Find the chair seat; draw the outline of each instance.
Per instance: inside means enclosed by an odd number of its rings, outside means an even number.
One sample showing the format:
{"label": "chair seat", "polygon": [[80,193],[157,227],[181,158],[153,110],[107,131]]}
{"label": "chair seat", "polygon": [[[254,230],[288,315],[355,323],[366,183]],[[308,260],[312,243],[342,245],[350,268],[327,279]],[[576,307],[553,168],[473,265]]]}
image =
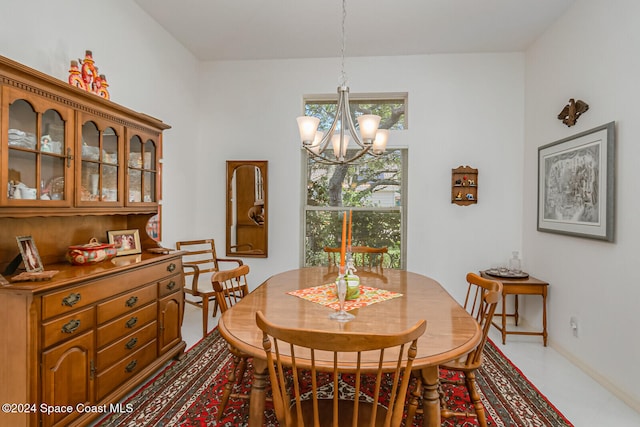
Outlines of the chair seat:
{"label": "chair seat", "polygon": [[[318,411],[320,415],[320,427],[333,427],[333,399],[318,399]],[[293,425],[297,425],[314,426],[313,418],[314,413],[312,400],[304,400],[301,404],[304,424],[298,422],[296,415],[297,412],[295,404],[292,406],[291,413],[293,417]],[[350,426],[353,418],[354,402],[349,400],[339,400],[338,404],[339,418],[338,426]],[[371,403],[361,401],[358,406],[358,425],[369,426],[371,421],[374,405]],[[377,407],[375,425],[377,427],[383,427],[387,413],[387,409],[379,405]]]}
{"label": "chair seat", "polygon": [[193,295],[199,295],[197,296],[205,295],[214,296],[215,292],[211,283],[209,279],[208,281],[203,281],[198,284],[198,287],[196,292],[194,292],[192,288],[188,287],[184,287],[186,293],[187,292]]}

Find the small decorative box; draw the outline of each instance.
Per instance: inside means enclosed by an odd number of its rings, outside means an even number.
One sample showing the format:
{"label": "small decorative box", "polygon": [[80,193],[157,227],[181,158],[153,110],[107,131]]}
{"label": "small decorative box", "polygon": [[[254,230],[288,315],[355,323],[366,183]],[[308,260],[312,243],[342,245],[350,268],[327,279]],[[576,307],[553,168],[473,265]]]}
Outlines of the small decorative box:
{"label": "small decorative box", "polygon": [[117,251],[115,244],[103,243],[98,242],[97,238],[92,238],[88,244],[69,246],[69,249],[66,255],[66,259],[73,265],[82,265],[93,264],[107,260],[108,260],[116,256]]}

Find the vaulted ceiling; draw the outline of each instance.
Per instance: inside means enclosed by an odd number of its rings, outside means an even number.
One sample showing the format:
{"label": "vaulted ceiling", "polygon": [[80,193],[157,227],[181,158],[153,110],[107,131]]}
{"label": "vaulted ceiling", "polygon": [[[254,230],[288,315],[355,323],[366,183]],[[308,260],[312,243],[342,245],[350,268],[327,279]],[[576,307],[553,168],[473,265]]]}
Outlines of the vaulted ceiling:
{"label": "vaulted ceiling", "polygon": [[[347,0],[345,56],[386,56],[443,53],[474,53],[523,51],[573,4],[575,0]],[[200,60],[238,60],[336,57],[341,55],[342,1],[335,0],[135,0],[135,2]]]}

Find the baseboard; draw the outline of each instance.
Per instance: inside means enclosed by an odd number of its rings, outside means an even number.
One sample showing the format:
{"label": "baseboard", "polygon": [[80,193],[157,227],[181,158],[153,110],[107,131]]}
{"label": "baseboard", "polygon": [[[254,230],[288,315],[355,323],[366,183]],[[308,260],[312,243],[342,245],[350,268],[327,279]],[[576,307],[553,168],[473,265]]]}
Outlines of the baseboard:
{"label": "baseboard", "polygon": [[640,401],[630,398],[627,392],[618,387],[604,376],[599,374],[591,367],[576,357],[557,342],[553,340],[549,339],[548,343],[552,348],[592,378],[602,386],[634,410],[640,413]]}

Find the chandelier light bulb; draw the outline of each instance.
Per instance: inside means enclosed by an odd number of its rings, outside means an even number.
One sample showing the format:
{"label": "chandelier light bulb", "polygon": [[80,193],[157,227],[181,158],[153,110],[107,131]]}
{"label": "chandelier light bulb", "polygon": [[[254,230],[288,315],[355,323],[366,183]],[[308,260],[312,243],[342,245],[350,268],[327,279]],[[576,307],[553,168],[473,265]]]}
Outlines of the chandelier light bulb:
{"label": "chandelier light bulb", "polygon": [[316,132],[318,128],[320,120],[318,118],[309,116],[301,116],[297,118],[298,126],[301,140],[303,144],[308,145],[312,144],[316,136]]}
{"label": "chandelier light bulb", "polygon": [[368,114],[357,117],[357,119],[359,126],[360,134],[364,144],[371,144],[374,140],[377,132],[381,117],[377,115]]}
{"label": "chandelier light bulb", "polygon": [[312,143],[309,147],[309,148],[314,154],[319,155],[320,153],[321,144],[320,144],[323,138],[324,134],[323,132],[317,131],[314,139]]}
{"label": "chandelier light bulb", "polygon": [[388,139],[389,135],[389,130],[385,129],[378,129],[375,138],[373,142],[373,146],[372,148],[373,154],[377,155],[381,154],[385,152]]}
{"label": "chandelier light bulb", "polygon": [[341,142],[341,136],[338,132],[332,136],[332,144],[335,157],[339,159],[344,158],[346,155],[348,145],[350,140],[348,135],[344,135],[342,142],[342,152],[340,152]]}

